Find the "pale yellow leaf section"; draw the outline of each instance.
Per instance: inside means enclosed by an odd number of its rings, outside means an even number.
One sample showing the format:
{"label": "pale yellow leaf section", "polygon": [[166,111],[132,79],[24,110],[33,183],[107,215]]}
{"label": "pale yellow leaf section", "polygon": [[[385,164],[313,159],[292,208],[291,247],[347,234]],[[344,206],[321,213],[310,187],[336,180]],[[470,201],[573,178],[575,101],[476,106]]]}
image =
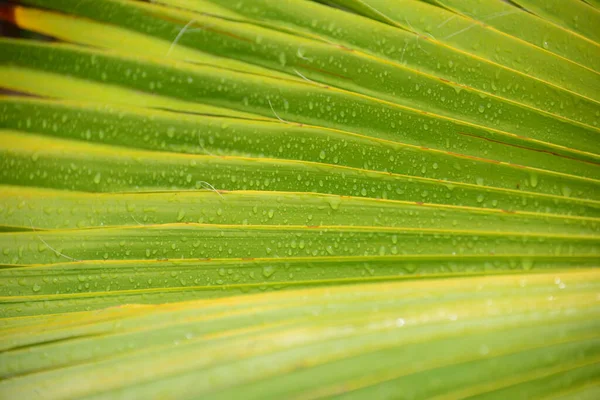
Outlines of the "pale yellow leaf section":
{"label": "pale yellow leaf section", "polygon": [[[42,33],[65,41],[127,53],[196,63],[207,64],[219,67],[270,76],[285,77],[289,79],[298,80],[298,78],[264,68],[245,63],[234,59],[216,56],[199,50],[183,46],[178,42],[188,30],[199,28],[186,24],[194,20],[182,21],[181,30],[169,41],[120,27],[99,22],[90,19],[38,9],[15,6],[14,11],[14,16],[17,23],[22,28]],[[179,17],[184,17],[185,13],[179,13]]]}
{"label": "pale yellow leaf section", "polygon": [[0,74],[3,78],[1,85],[6,89],[53,98],[127,105],[174,110],[185,112],[255,119],[255,115],[198,103],[188,102],[166,97],[123,88],[115,85],[94,82],[72,77],[23,68],[18,68],[4,65],[0,67]]}

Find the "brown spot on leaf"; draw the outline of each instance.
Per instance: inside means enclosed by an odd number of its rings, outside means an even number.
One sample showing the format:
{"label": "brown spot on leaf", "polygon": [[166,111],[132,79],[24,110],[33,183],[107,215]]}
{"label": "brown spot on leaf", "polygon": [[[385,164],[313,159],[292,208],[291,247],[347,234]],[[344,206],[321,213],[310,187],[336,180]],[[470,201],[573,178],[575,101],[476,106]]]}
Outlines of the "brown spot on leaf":
{"label": "brown spot on leaf", "polygon": [[479,139],[512,147],[514,147],[536,152],[544,153],[555,156],[582,162],[595,165],[600,165],[600,163],[587,160],[583,160],[565,155],[559,154],[555,152],[548,150],[536,149],[525,146],[503,142],[498,140],[483,137],[463,132],[458,132],[458,134],[465,136],[473,137]]}
{"label": "brown spot on leaf", "polygon": [[305,64],[301,64],[299,63],[298,65],[304,68],[310,69],[321,73],[337,77],[347,80],[350,80],[351,82],[351,79],[343,75],[328,71],[311,66]]}
{"label": "brown spot on leaf", "polygon": [[0,5],[0,20],[8,22],[14,24],[16,24],[15,15],[15,7],[10,5]]}

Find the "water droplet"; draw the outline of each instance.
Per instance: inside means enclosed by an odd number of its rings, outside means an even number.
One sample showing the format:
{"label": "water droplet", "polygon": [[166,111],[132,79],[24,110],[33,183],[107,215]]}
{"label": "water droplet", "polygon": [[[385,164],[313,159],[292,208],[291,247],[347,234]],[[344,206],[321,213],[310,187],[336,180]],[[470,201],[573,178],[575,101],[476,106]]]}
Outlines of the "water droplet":
{"label": "water droplet", "polygon": [[284,52],[281,52],[279,55],[279,61],[282,67],[286,65],[286,56]]}
{"label": "water droplet", "polygon": [[531,187],[536,188],[538,184],[538,175],[535,173],[531,173],[530,176],[530,183]]}
{"label": "water droplet", "polygon": [[533,261],[530,259],[524,259],[521,261],[522,267],[525,270],[531,270],[533,267]]}
{"label": "water droplet", "polygon": [[333,210],[338,210],[341,203],[341,198],[336,196],[334,197],[330,197],[328,200],[328,202],[330,206]]}
{"label": "water droplet", "polygon": [[262,273],[265,278],[269,278],[270,277],[275,273],[275,269],[271,266],[266,266],[264,267],[263,268]]}

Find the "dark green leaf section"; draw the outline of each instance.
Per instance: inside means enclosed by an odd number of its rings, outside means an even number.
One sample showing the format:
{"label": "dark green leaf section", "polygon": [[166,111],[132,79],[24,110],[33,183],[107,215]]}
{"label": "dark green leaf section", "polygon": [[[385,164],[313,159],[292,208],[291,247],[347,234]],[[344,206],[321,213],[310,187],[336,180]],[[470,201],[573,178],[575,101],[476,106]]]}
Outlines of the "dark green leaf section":
{"label": "dark green leaf section", "polygon": [[368,197],[448,205],[502,209],[510,212],[520,211],[572,215],[597,218],[600,214],[600,202],[565,196],[574,194],[567,190],[563,197],[537,194],[422,178],[309,162],[224,156],[205,156],[129,150],[117,147],[97,145],[5,131],[0,136],[0,184],[28,186],[95,192],[217,189],[222,190],[258,190],[262,191],[313,192],[359,197]]}
{"label": "dark green leaf section", "polygon": [[[373,397],[401,391],[417,398],[432,398],[438,395],[461,397],[483,395],[502,398],[512,393],[530,397],[578,388],[592,382],[597,373],[599,329],[598,280],[594,271],[579,271],[511,276],[471,277],[441,281],[409,281],[331,288],[313,288],[300,297],[296,291],[263,294],[250,297],[150,306],[134,305],[81,314],[12,319],[1,333],[2,342],[0,394],[4,397],[33,397],[38,389],[50,398],[107,398],[169,394],[178,398],[261,398],[270,397],[317,398],[327,396]],[[225,370],[236,376],[234,384]]]}
{"label": "dark green leaf section", "polygon": [[[568,190],[580,197],[593,196],[598,189],[600,181],[492,161],[483,158],[465,157],[451,152],[435,150],[362,136],[347,132],[311,126],[204,116],[193,116],[110,106],[103,106],[9,98],[0,99],[0,128],[17,130],[96,143],[116,145],[152,150],[208,155],[227,155],[309,161],[437,179],[563,196]],[[545,160],[555,168],[562,163],[564,170],[587,172],[591,170],[586,164],[544,153],[523,152],[524,156]]]}
{"label": "dark green leaf section", "polygon": [[599,8],[600,10],[600,1],[598,0],[585,0],[588,5],[592,6],[598,10]]}
{"label": "dark green leaf section", "polygon": [[508,34],[524,40],[541,48],[566,58],[600,72],[600,48],[597,43],[573,33],[565,29],[511,4],[492,0],[479,1],[475,0],[435,0],[439,4],[445,6],[464,15],[475,19]]}
{"label": "dark green leaf section", "polygon": [[514,0],[515,3],[523,7],[529,11],[553,22],[585,37],[596,43],[600,43],[600,32],[597,27],[600,26],[600,12],[588,6],[585,2],[574,0],[554,0],[550,1],[538,0]]}
{"label": "dark green leaf section", "polygon": [[316,284],[322,281],[368,278],[419,278],[429,275],[438,276],[451,274],[462,275],[488,273],[513,272],[567,268],[589,268],[598,264],[598,257],[531,256],[514,254],[510,256],[424,256],[332,257],[241,259],[213,259],[105,261],[60,262],[44,266],[15,266],[0,270],[0,294],[6,302],[14,302],[20,299],[8,299],[7,296],[43,296],[63,294],[96,293],[98,298],[111,292],[136,291],[151,289],[211,286],[219,290],[229,288],[228,292],[222,291],[223,295],[229,294],[234,285],[268,285],[272,290],[278,284],[295,286],[298,282],[312,281]]}
{"label": "dark green leaf section", "polygon": [[589,268],[598,265],[599,257],[563,256],[537,256],[513,254],[509,256],[388,256],[366,257],[334,257],[239,259],[92,261],[58,263],[42,266],[15,266],[0,270],[0,314],[5,317],[84,311],[103,308],[127,303],[152,304],[224,297],[236,295],[325,286],[413,279],[521,273],[533,270],[537,272],[552,270]]}
{"label": "dark green leaf section", "polygon": [[318,256],[367,256],[393,254],[435,254],[456,255],[512,254],[569,255],[576,254],[597,255],[600,238],[593,236],[570,236],[475,232],[463,231],[424,230],[403,228],[339,227],[317,227],[310,229],[294,226],[237,226],[182,224],[169,224],[138,227],[32,232],[0,233],[0,243],[3,250],[0,256],[0,263],[23,264],[47,263],[68,260],[94,260],[143,259],[275,257]]}
{"label": "dark green leaf section", "polygon": [[[511,102],[466,87],[441,80],[437,77],[396,64],[376,59],[360,52],[313,40],[303,39],[298,36],[243,23],[234,22],[210,16],[194,15],[193,24],[189,25],[190,17],[185,14],[173,14],[182,20],[180,24],[149,17],[148,11],[132,2],[125,6],[117,2],[112,9],[109,2],[93,2],[83,9],[94,18],[104,15],[107,22],[130,26],[138,26],[150,35],[159,35],[164,40],[172,40],[173,32],[188,26],[182,43],[181,35],[176,45],[187,45],[205,52],[210,52],[222,57],[228,57],[298,76],[389,102],[481,126],[489,126],[500,131],[518,134],[593,153],[600,153],[600,147],[596,147],[596,137],[600,134],[600,130],[592,126],[584,126]],[[592,110],[600,110],[596,105],[585,114],[593,116]],[[163,34],[158,33],[160,25],[165,25]],[[299,48],[304,53],[303,59],[298,56]],[[116,16],[120,16],[121,22],[116,21]],[[573,140],[567,140],[572,134]]]}
{"label": "dark green leaf section", "polygon": [[470,18],[459,15],[451,11],[424,2],[413,0],[397,0],[392,2],[385,0],[333,0],[332,3],[346,7],[377,20],[417,33],[430,39],[461,50],[476,56],[552,83],[571,91],[576,92],[596,101],[600,100],[597,87],[600,83],[596,72],[557,56],[536,46],[500,32]]}
{"label": "dark green leaf section", "polygon": [[[208,66],[194,66],[129,58],[62,45],[43,45],[21,41],[2,40],[0,44],[3,64],[10,70],[16,69],[22,78],[43,80],[33,71],[45,68],[55,73],[127,88],[192,102],[197,102],[280,119],[352,132],[368,136],[467,155],[523,164],[524,158],[516,160],[511,155],[521,153],[518,149],[544,153],[584,161],[596,170],[600,156],[544,141],[533,132],[519,132],[525,135],[532,134],[529,138],[433,115],[425,111],[411,109],[365,96],[305,82],[290,81],[219,69]],[[587,140],[595,148],[598,144],[595,131]],[[532,159],[531,166],[539,166]],[[545,137],[546,132],[536,131]],[[18,81],[12,87],[20,86]],[[68,98],[68,90],[64,95]]]}
{"label": "dark green leaf section", "polygon": [[32,230],[163,224],[179,222],[186,223],[204,223],[218,225],[265,225],[344,226],[409,227],[423,229],[434,229],[500,232],[546,233],[590,236],[598,234],[600,223],[598,219],[590,218],[567,217],[563,215],[538,214],[488,209],[426,204],[367,198],[346,197],[306,193],[255,191],[230,192],[196,191],[187,192],[95,194],[0,185],[0,215],[4,223],[13,229]]}
{"label": "dark green leaf section", "polygon": [[[225,0],[208,0],[189,2],[174,0],[161,0],[161,2],[212,15],[222,15],[228,19],[247,20],[257,24],[326,42],[339,44],[344,47],[361,51],[381,59],[389,60],[418,71],[479,90],[486,93],[543,110],[594,126],[598,127],[598,103],[573,92],[555,86],[556,80],[540,80],[531,70],[531,64],[528,69],[516,71],[512,65],[502,65],[495,56],[485,59],[432,39],[430,35],[420,36],[403,29],[399,29],[350,13],[302,0],[283,0],[275,2],[268,0],[244,0],[233,2]],[[558,39],[570,43],[575,40],[571,51],[597,66],[600,58],[599,47],[569,35],[565,38],[563,33]],[[185,41],[186,34],[178,43],[194,46],[195,41]],[[419,5],[411,2],[404,5],[404,11]],[[529,53],[518,55],[523,59],[528,58]],[[301,60],[307,56],[300,50]]]}

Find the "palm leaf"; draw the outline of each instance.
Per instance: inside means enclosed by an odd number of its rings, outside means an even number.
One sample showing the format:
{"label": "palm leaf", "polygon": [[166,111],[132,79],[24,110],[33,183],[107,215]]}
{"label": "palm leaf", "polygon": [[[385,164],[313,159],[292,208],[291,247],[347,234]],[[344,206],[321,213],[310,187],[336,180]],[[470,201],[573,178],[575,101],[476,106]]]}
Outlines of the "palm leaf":
{"label": "palm leaf", "polygon": [[427,398],[596,398],[600,373],[600,279],[596,270],[600,262],[600,75],[597,1],[345,0],[314,2],[303,0],[157,0],[24,0],[1,7],[0,17],[38,39],[0,38],[0,149],[0,396],[8,398]]}
{"label": "palm leaf", "polygon": [[[537,2],[520,2],[526,9],[520,9],[499,1],[478,2],[474,0],[461,1],[455,0],[438,0],[435,2],[454,11],[488,25],[500,31],[521,39],[557,55],[598,72],[600,67],[598,57],[600,49],[595,40],[583,36],[577,32],[567,29],[561,25],[560,21],[554,21],[538,17],[532,8],[527,7],[526,3],[532,4]],[[587,8],[581,1],[568,2],[553,2],[566,8],[578,7]]]}

